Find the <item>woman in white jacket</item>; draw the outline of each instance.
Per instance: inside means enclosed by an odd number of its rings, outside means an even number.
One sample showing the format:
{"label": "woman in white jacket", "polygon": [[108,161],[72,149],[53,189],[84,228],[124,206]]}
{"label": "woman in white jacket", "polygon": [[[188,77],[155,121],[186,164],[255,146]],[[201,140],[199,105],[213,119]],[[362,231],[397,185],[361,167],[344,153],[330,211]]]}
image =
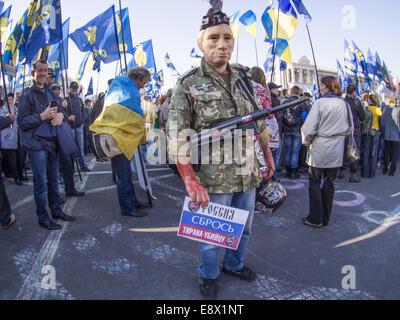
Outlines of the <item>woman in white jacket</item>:
{"label": "woman in white jacket", "polygon": [[[309,188],[310,212],[308,217],[302,222],[309,226],[320,228],[329,224],[330,219],[332,212],[335,189],[335,182],[338,169],[342,167],[343,163],[345,144],[345,138],[352,133],[353,127],[353,121],[352,116],[345,101],[341,98],[342,92],[339,82],[335,77],[326,77],[322,79],[321,93],[323,97],[315,102],[302,129],[302,143],[309,148],[307,162],[309,166],[309,180],[310,184]],[[322,178],[324,183],[321,189],[321,182]]]}

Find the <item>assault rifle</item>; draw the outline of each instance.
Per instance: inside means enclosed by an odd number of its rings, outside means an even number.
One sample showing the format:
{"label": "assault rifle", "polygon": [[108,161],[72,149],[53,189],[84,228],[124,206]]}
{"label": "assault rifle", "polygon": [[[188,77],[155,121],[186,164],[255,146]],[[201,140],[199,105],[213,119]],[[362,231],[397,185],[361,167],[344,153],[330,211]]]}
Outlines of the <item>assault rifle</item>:
{"label": "assault rifle", "polygon": [[193,167],[196,172],[200,171],[201,163],[201,156],[202,146],[207,145],[211,147],[213,143],[227,139],[231,139],[248,130],[252,130],[255,135],[251,137],[255,144],[255,149],[260,166],[263,175],[268,174],[268,169],[266,164],[265,157],[262,146],[259,140],[259,133],[256,125],[257,121],[265,119],[277,113],[301,104],[307,101],[307,98],[302,98],[276,108],[258,111],[247,116],[238,116],[215,124],[208,128],[197,133],[197,134],[190,137],[191,150],[195,150],[196,147],[198,151],[198,163],[193,165]]}

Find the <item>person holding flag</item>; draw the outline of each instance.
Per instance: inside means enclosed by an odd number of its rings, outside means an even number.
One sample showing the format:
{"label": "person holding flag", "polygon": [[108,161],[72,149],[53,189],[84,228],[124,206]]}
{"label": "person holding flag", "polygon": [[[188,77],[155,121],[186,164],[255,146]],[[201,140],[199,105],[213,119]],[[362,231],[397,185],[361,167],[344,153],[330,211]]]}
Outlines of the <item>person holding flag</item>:
{"label": "person holding flag", "polygon": [[104,109],[101,114],[90,127],[90,130],[98,134],[111,135],[120,151],[120,154],[112,157],[112,166],[115,171],[118,196],[122,215],[129,217],[143,217],[149,215],[145,212],[138,212],[138,210],[149,208],[148,206],[139,202],[137,198],[132,180],[131,160],[138,149],[141,140],[145,133],[145,129],[144,116],[141,104],[140,90],[149,82],[151,75],[149,71],[142,67],[135,67],[128,72],[128,76],[123,75],[116,78],[111,82],[109,89],[105,98]]}

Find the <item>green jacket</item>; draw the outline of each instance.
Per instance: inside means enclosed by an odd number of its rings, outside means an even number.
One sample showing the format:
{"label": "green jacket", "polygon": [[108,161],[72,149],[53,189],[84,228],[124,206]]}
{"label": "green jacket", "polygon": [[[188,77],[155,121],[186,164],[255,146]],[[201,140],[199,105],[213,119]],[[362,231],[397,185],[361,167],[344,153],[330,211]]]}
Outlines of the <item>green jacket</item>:
{"label": "green jacket", "polygon": [[[169,109],[169,115],[167,124],[168,144],[169,157],[190,156],[190,149],[185,135],[179,138],[178,134],[184,130],[191,129],[198,132],[209,127],[214,123],[229,119],[239,115],[245,116],[256,111],[238,84],[240,74],[229,66],[231,77],[231,88],[229,88],[221,76],[203,59],[200,67],[189,72],[180,79],[175,89]],[[258,187],[263,180],[254,149],[254,143],[243,141],[240,152],[231,152],[238,149],[221,142],[220,152],[211,152],[212,158],[215,164],[201,164],[201,171],[197,173],[197,177],[202,186],[212,194],[228,194],[247,191]],[[267,146],[272,134],[267,127],[264,120],[257,123],[262,144]],[[259,104],[256,95],[253,99]],[[249,149],[246,154],[246,144]]]}

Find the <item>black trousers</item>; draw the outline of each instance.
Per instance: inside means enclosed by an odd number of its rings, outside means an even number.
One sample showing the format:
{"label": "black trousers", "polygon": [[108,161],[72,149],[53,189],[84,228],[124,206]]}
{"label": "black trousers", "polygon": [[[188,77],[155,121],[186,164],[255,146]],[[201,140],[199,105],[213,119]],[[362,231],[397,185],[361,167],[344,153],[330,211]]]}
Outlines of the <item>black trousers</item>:
{"label": "black trousers", "polygon": [[0,173],[0,224],[3,226],[7,225],[10,221],[11,212],[11,208],[9,202],[5,189],[3,179]]}
{"label": "black trousers", "polygon": [[385,141],[384,156],[384,161],[383,170],[387,172],[389,168],[389,162],[391,162],[390,173],[391,174],[395,174],[397,169],[398,152],[399,148],[399,142],[389,141]]}
{"label": "black trousers", "polygon": [[7,165],[9,172],[15,180],[16,179],[20,179],[23,177],[24,157],[24,153],[22,149],[3,149],[3,153],[4,157],[3,161],[7,161]]}
{"label": "black trousers", "polygon": [[70,157],[65,156],[61,151],[60,156],[60,170],[64,180],[65,192],[66,196],[70,196],[74,191],[76,191],[75,187],[74,174],[74,162],[73,164],[74,158]]}
{"label": "black trousers", "polygon": [[[310,213],[307,219],[309,222],[318,225],[323,224],[328,226],[332,213],[335,190],[335,182],[338,170],[338,168],[328,169],[309,167],[309,191]],[[321,188],[321,183],[322,179],[324,181]]]}

